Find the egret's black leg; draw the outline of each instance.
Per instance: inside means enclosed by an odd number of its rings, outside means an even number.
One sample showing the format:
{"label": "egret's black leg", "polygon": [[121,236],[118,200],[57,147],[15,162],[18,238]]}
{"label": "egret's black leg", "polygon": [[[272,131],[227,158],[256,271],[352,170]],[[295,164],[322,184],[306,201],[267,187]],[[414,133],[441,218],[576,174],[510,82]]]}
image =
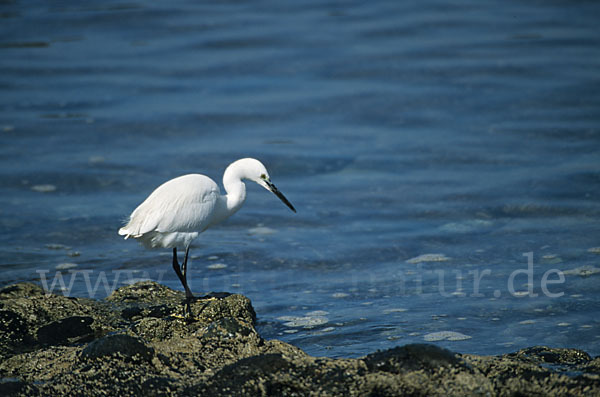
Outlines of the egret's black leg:
{"label": "egret's black leg", "polygon": [[[187,266],[188,258],[189,254],[190,246],[187,246],[186,249],[184,259],[182,266],[182,272],[184,280],[186,280],[186,286],[187,286]],[[186,287],[185,286],[186,292],[186,305],[190,318],[191,316],[191,308],[190,304],[194,297],[190,289]]]}
{"label": "egret's black leg", "polygon": [[173,249],[173,268],[181,282],[185,290],[186,296],[185,309],[186,313],[186,317],[191,317],[191,300],[193,299],[193,295],[187,284],[186,276],[187,266],[187,260],[189,251],[189,247],[186,248],[186,252],[183,265],[183,274],[177,259],[177,250],[175,246]]}
{"label": "egret's black leg", "polygon": [[[187,280],[187,265],[188,258],[189,252],[190,247],[188,246],[186,249],[184,259],[182,266],[183,277],[185,281],[186,280]],[[190,298],[194,298],[191,292],[187,287],[186,290],[186,297]],[[186,283],[187,285],[187,281],[186,281]]]}

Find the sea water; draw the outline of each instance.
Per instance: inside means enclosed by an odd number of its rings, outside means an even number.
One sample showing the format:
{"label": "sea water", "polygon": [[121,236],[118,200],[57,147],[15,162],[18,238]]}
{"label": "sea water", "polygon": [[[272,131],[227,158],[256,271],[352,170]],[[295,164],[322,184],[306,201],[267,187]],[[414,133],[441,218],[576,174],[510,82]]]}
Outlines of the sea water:
{"label": "sea water", "polygon": [[201,235],[192,248],[189,281],[193,292],[224,291],[245,294],[253,300],[262,337],[282,339],[318,356],[354,357],[408,343],[433,343],[464,353],[499,354],[534,345],[581,348],[596,356],[600,353],[600,55],[599,4],[592,2],[457,1],[287,2],[269,0],[250,2],[37,1],[0,3],[0,285],[32,280],[53,292],[101,299],[118,287],[146,278],[182,290],[171,266],[170,250],[147,251],[133,241],[124,241],[116,232],[133,209],[159,184],[180,174],[201,172],[220,182],[224,168],[239,157],[257,157],[267,165],[273,181],[297,208],[296,215],[257,185],[248,186],[247,204],[233,218]]}

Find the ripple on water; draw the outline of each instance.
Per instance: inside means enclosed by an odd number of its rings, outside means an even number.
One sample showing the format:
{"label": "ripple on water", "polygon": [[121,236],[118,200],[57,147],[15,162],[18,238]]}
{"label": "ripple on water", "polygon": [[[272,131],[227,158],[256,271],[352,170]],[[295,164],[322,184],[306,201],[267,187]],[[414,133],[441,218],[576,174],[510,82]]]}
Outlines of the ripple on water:
{"label": "ripple on water", "polygon": [[443,254],[423,254],[416,257],[406,260],[406,262],[412,264],[416,264],[424,262],[437,262],[448,261],[451,259],[450,258]]}
{"label": "ripple on water", "polygon": [[215,270],[224,269],[228,267],[229,266],[223,263],[215,263],[213,264],[207,265],[206,268],[211,270]]}
{"label": "ripple on water", "polygon": [[61,263],[55,266],[56,270],[66,270],[76,268],[78,265],[75,263],[70,263],[66,262],[68,263]]}
{"label": "ripple on water", "polygon": [[38,192],[45,193],[53,192],[57,190],[56,186],[52,184],[37,184],[39,185],[35,185],[31,186],[31,190]]}
{"label": "ripple on water", "polygon": [[471,339],[472,337],[468,335],[463,334],[459,332],[451,331],[440,331],[438,332],[429,333],[423,336],[424,340],[429,342],[440,341],[459,341]]}
{"label": "ripple on water", "polygon": [[305,316],[283,316],[276,318],[281,321],[284,321],[283,325],[287,327],[294,328],[312,328],[321,325],[326,324],[330,321],[327,317],[320,315],[309,315]]}
{"label": "ripple on water", "polygon": [[600,274],[600,268],[590,265],[583,265],[585,266],[578,267],[576,268],[563,271],[564,275],[573,275],[583,277],[588,277],[593,275]]}

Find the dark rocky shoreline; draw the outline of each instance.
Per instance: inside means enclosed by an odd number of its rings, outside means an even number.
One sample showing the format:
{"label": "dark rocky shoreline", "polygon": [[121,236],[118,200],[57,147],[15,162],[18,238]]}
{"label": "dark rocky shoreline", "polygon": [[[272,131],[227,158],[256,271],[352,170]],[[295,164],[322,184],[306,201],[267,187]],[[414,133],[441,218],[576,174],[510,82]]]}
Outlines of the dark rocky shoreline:
{"label": "dark rocky shoreline", "polygon": [[332,396],[345,395],[368,396],[404,395],[422,396],[439,395],[483,395],[487,396],[552,395],[600,395],[600,357],[592,358],[581,350],[537,346],[501,356],[481,356],[455,353],[432,345],[412,344],[373,353],[359,359],[335,359],[311,357],[299,349],[281,341],[262,339],[253,326],[256,316],[249,299],[238,294],[221,299],[197,301],[192,307],[198,321],[189,323],[172,315],[181,312],[183,294],[153,282],[141,282],[118,290],[103,301],[47,294],[38,286],[28,283],[16,284],[0,289],[0,395],[30,396],[63,395],[178,395],[298,395]]}

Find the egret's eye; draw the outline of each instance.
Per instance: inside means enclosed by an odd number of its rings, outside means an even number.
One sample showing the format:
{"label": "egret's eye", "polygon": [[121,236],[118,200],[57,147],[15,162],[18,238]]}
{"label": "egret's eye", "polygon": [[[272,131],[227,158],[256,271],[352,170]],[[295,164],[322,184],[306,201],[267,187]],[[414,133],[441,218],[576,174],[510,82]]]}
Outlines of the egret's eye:
{"label": "egret's eye", "polygon": [[267,178],[265,174],[261,174],[260,177],[261,179],[266,180]]}

